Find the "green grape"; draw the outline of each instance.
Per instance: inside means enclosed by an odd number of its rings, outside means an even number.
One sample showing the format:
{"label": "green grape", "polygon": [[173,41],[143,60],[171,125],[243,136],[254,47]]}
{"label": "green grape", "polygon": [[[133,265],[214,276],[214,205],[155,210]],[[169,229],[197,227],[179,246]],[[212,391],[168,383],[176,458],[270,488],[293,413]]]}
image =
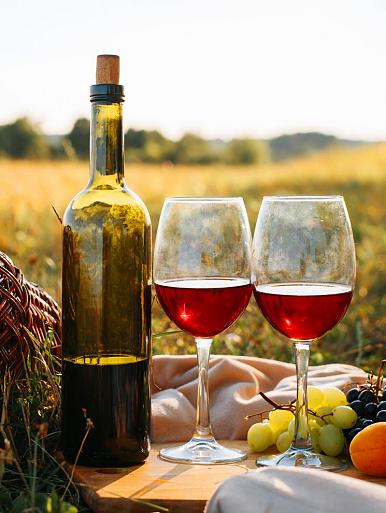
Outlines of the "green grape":
{"label": "green grape", "polygon": [[276,442],[276,446],[279,452],[283,453],[284,452],[290,447],[292,442],[292,438],[288,432],[289,431],[283,431],[278,437]]}
{"label": "green grape", "polygon": [[320,453],[321,451],[321,449],[319,441],[319,437],[320,427],[316,428],[311,428],[311,432],[310,432],[312,443],[313,449],[316,453]]}
{"label": "green grape", "polygon": [[358,417],[357,413],[349,406],[338,406],[333,409],[332,423],[336,426],[341,429],[350,429],[356,424]]}
{"label": "green grape", "polygon": [[288,410],[277,409],[269,412],[269,420],[272,427],[276,430],[287,430],[288,425],[294,417],[293,413]]}
{"label": "green grape", "polygon": [[319,430],[321,427],[321,426],[314,417],[310,417],[308,421],[310,430],[311,429],[315,429]]}
{"label": "green grape", "polygon": [[287,429],[289,434],[292,440],[294,438],[295,432],[295,418],[293,418],[288,425],[288,429]]}
{"label": "green grape", "polygon": [[332,422],[332,408],[328,406],[321,406],[316,409],[317,418],[316,416],[315,418],[316,422],[321,426],[322,426],[327,423],[327,424]]}
{"label": "green grape", "polygon": [[[300,420],[300,424],[298,428],[298,436],[305,438],[307,438],[308,434],[309,427],[308,425],[308,421],[302,418],[301,416]],[[296,423],[295,418],[293,418],[288,425],[287,431],[293,439],[295,435],[295,431]]]}
{"label": "green grape", "polygon": [[273,444],[276,444],[277,439],[279,435],[285,431],[285,429],[279,429],[275,426],[271,426],[273,425],[271,423],[270,426],[272,433]]}
{"label": "green grape", "polygon": [[309,386],[308,389],[308,408],[314,411],[317,407],[321,405],[324,399],[324,395],[323,391],[319,388],[314,386]]}
{"label": "green grape", "polygon": [[327,424],[320,429],[319,434],[319,442],[321,450],[328,456],[336,456],[340,454],[343,450],[345,441],[343,433],[339,428],[332,424]]}
{"label": "green grape", "polygon": [[341,390],[336,387],[330,387],[323,389],[324,396],[322,406],[328,406],[332,408],[337,406],[348,405],[347,400],[345,394]]}
{"label": "green grape", "polygon": [[262,422],[254,424],[249,428],[247,435],[247,441],[252,450],[256,452],[261,452],[268,448],[273,442],[273,435],[269,423]]}

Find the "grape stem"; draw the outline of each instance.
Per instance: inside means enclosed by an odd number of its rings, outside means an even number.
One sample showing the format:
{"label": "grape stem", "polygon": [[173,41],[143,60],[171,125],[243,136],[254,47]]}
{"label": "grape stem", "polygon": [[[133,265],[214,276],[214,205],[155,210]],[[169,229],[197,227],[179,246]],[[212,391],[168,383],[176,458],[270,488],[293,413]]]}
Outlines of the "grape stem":
{"label": "grape stem", "polygon": [[[294,414],[295,410],[295,409],[294,405],[296,401],[297,400],[294,400],[287,404],[283,405],[281,405],[277,403],[271,399],[262,392],[258,394],[267,402],[272,405],[274,409],[276,409],[287,410]],[[258,416],[262,417],[264,414],[268,413],[272,410],[270,408],[269,410],[265,410],[260,412],[247,415],[244,418],[244,420],[247,420],[253,417]]]}
{"label": "grape stem", "polygon": [[[276,409],[287,410],[294,414],[295,414],[296,408],[295,409],[296,398],[289,403],[282,405],[270,399],[265,393],[261,392],[259,394],[264,400],[270,404]],[[271,409],[264,411],[247,415],[244,418],[245,421],[253,417],[259,416],[262,418],[263,415],[270,412]],[[314,410],[308,409],[308,413],[315,417],[321,418],[323,417],[318,416]]]}
{"label": "grape stem", "polygon": [[375,395],[377,402],[379,402],[379,398],[378,395],[382,385],[383,381],[383,375],[386,364],[386,359],[382,360],[378,370],[378,374],[376,383],[375,388]]}

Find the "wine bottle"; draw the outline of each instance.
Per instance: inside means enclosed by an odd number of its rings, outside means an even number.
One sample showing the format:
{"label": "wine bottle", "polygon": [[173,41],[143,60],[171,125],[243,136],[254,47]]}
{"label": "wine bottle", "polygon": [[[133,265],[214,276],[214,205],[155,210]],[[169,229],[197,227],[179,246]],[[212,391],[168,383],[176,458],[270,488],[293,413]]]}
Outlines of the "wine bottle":
{"label": "wine bottle", "polygon": [[150,416],[149,360],[151,333],[151,223],[147,209],[138,196],[127,187],[124,177],[124,153],[122,119],[123,86],[119,85],[119,56],[97,56],[97,84],[91,87],[90,179],[86,187],[72,199],[65,212],[63,222],[63,243],[62,300],[63,322],[62,419],[62,445],[65,458],[73,463],[79,453],[79,464],[106,467],[119,467],[142,462],[149,454]]}

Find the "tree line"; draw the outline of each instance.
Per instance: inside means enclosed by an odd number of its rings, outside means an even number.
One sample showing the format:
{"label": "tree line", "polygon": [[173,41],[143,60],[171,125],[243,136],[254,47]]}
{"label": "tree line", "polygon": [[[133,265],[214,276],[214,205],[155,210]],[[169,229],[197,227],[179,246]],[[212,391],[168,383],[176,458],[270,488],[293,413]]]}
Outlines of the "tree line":
{"label": "tree line", "polygon": [[[177,141],[170,140],[157,130],[136,130],[130,127],[125,134],[125,157],[128,162],[160,163],[167,162],[177,164],[198,164],[202,165],[219,163],[247,165],[264,163],[270,160],[270,147],[267,141],[248,138],[236,138],[229,141],[215,140],[206,140],[195,134],[186,133]],[[78,119],[74,124],[70,132],[63,136],[47,136],[43,134],[37,125],[31,122],[27,117],[17,119],[11,123],[0,126],[0,156],[18,159],[28,158],[37,159],[89,159],[89,120],[85,118]]]}

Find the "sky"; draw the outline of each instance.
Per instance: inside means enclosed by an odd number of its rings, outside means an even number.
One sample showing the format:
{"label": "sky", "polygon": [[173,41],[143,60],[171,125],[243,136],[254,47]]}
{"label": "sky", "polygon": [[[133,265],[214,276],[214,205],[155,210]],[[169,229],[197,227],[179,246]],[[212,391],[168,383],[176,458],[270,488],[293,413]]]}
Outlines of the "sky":
{"label": "sky", "polygon": [[70,0],[0,0],[0,124],[8,123],[20,116],[30,116],[47,134],[68,133],[77,117],[89,116],[89,87],[95,80],[95,56],[100,53],[115,53],[121,55],[121,82],[126,88],[125,126],[158,130],[175,139],[188,130],[209,138],[254,137],[270,137],[285,133],[316,130],[347,138],[374,140],[386,140],[386,0]]}

